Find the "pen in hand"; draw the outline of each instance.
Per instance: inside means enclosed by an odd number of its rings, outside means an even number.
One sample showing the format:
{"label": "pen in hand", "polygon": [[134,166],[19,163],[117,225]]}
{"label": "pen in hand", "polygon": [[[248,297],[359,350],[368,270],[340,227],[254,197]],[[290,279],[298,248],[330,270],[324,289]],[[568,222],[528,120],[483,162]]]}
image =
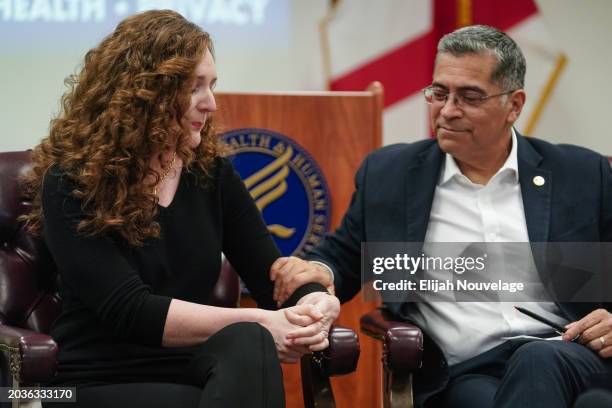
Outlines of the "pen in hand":
{"label": "pen in hand", "polygon": [[[562,335],[568,330],[566,328],[555,323],[546,318],[519,306],[514,306],[516,310],[532,318],[553,328],[557,334]],[[574,342],[578,340],[581,334],[576,335],[571,341]]]}

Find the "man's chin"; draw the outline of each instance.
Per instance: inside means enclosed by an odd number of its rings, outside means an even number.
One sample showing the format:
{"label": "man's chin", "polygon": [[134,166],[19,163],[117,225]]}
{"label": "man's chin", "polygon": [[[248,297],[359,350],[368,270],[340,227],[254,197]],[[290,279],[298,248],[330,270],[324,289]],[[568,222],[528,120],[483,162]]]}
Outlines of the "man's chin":
{"label": "man's chin", "polygon": [[438,144],[441,150],[452,155],[455,151],[461,150],[465,143],[461,141],[456,138],[451,138],[444,136],[438,134],[437,138]]}

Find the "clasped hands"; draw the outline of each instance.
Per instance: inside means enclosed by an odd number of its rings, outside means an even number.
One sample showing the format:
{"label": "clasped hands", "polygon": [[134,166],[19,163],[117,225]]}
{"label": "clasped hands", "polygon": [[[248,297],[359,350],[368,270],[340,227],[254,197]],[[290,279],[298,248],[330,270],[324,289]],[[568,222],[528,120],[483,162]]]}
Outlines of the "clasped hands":
{"label": "clasped hands", "polygon": [[[340,302],[336,297],[325,292],[312,292],[302,297],[295,306],[271,312],[264,326],[268,328],[273,335],[280,360],[285,363],[293,363],[298,361],[302,355],[326,349],[329,345],[328,336],[332,325],[338,316],[340,309]],[[271,278],[275,283],[274,297],[278,305],[284,303],[297,287],[309,282],[320,282],[319,272],[312,264],[295,257],[284,257],[279,259],[271,266]],[[330,286],[334,288],[329,278],[328,291]],[[312,272],[317,276],[311,276]]]}

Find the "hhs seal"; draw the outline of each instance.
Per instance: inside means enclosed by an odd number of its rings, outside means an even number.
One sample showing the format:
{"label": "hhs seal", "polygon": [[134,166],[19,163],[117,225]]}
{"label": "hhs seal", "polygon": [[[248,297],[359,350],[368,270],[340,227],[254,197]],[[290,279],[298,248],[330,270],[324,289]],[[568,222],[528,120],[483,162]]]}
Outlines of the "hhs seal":
{"label": "hhs seal", "polygon": [[242,178],[247,188],[261,212],[270,232],[283,255],[293,255],[300,256],[314,247],[322,238],[329,226],[330,208],[330,196],[326,181],[318,165],[304,149],[292,140],[278,133],[263,129],[252,128],[233,130],[223,135],[223,141],[231,147],[232,163]]}

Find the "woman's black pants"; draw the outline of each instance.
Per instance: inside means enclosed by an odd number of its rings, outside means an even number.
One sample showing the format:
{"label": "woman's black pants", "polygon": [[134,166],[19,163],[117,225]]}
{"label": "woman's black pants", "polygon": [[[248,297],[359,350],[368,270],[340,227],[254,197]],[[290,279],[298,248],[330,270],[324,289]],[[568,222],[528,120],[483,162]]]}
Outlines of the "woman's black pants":
{"label": "woman's black pants", "polygon": [[184,362],[181,367],[168,367],[168,362],[160,362],[158,369],[163,372],[179,371],[183,373],[177,382],[127,382],[81,387],[77,387],[76,394],[77,403],[53,404],[44,403],[44,407],[94,408],[121,407],[147,408],[190,407],[210,408],[245,407],[277,408],[285,405],[282,371],[272,336],[268,330],[256,323],[243,322],[230,325],[216,333],[195,349],[190,359]]}

